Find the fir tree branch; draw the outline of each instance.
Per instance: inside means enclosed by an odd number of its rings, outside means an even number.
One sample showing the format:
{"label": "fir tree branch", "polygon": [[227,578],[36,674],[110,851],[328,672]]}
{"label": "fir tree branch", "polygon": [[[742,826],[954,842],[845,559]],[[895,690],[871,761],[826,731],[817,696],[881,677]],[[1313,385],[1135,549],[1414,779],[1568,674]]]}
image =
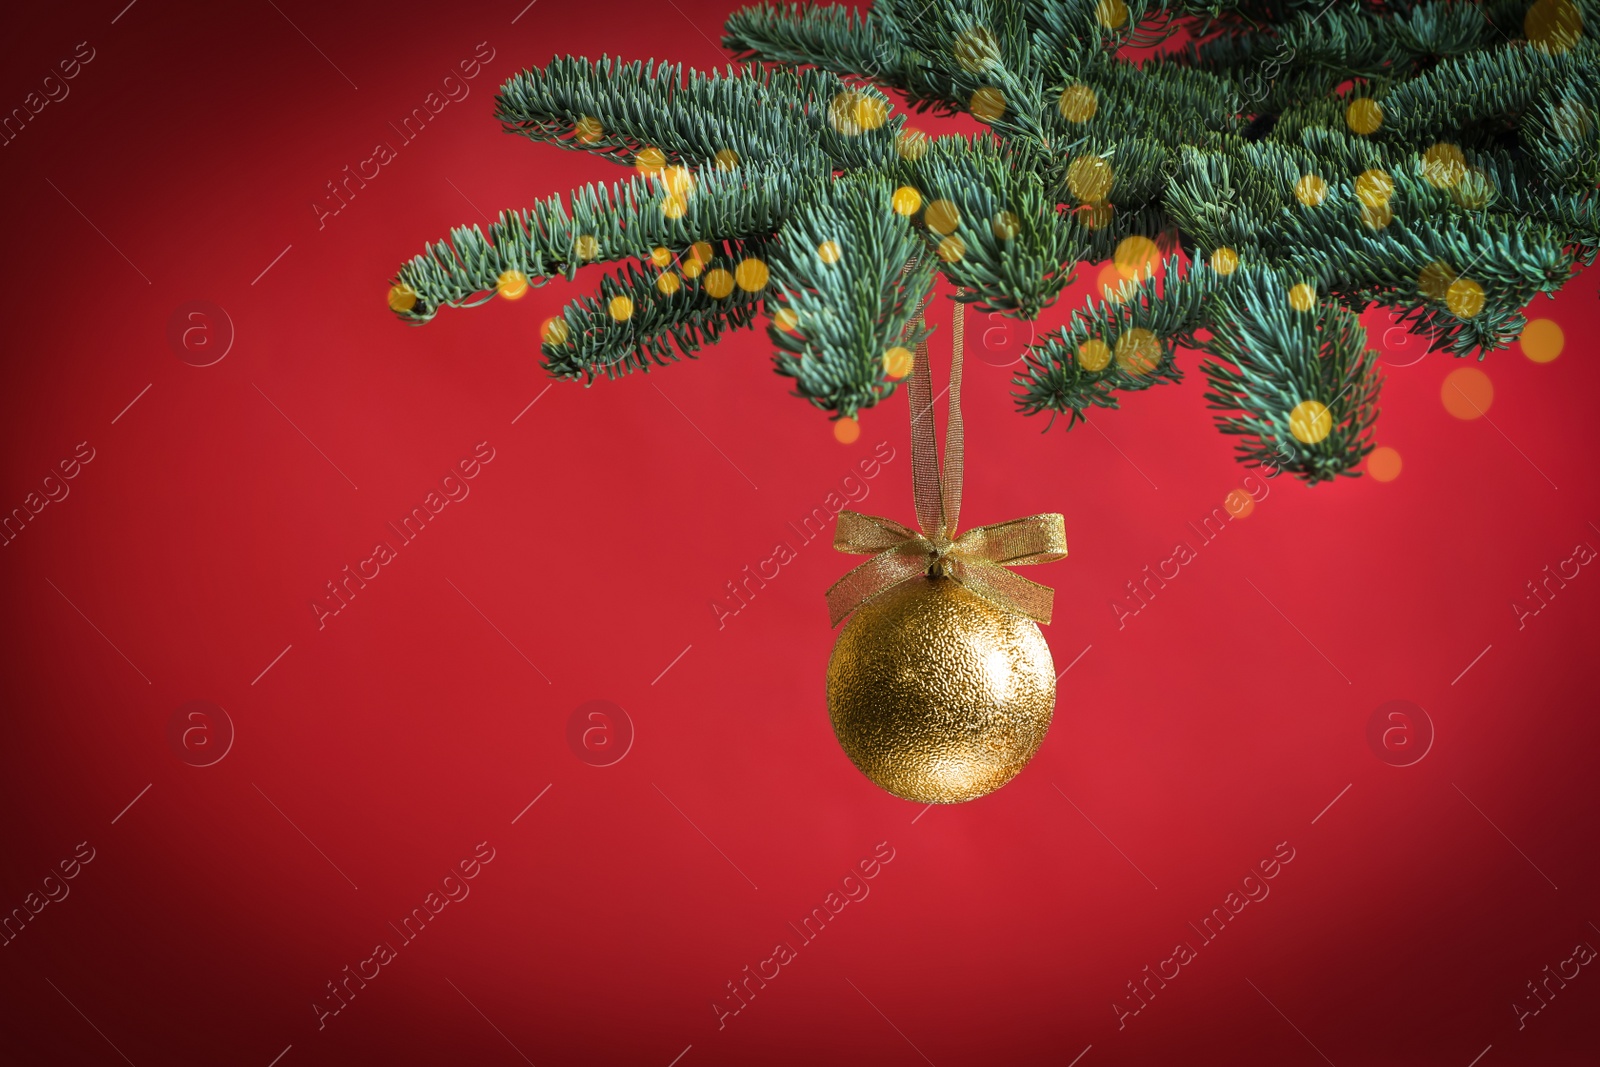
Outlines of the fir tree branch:
{"label": "fir tree branch", "polygon": [[411,323],[427,322],[444,306],[475,306],[491,297],[503,272],[518,270],[535,286],[557,276],[571,279],[583,264],[646,257],[656,248],[682,249],[700,240],[757,238],[774,232],[806,188],[807,176],[770,164],[746,164],[732,171],[705,170],[697,175],[680,218],[665,210],[675,194],[661,180],[638,177],[608,186],[597,182],[574,192],[570,216],[558,195],[537,202],[531,210],[504,212],[486,235],[478,226],[452,229],[449,241],[426,245],[425,252],[402,266],[394,282],[416,293],[415,306],[395,313]]}
{"label": "fir tree branch", "polygon": [[880,166],[892,158],[894,140],[903,118],[870,129],[842,120],[836,105],[846,96],[852,110],[876,108],[886,117],[890,110],[887,100],[875,90],[852,87],[834,74],[818,70],[796,72],[750,64],[707,76],[674,64],[648,64],[605,59],[592,62],[569,56],[555,58],[544,70],[526,70],[508,79],[497,98],[497,115],[507,132],[632,164],[646,146],[660,150],[666,163],[699,166],[780,159],[801,170]]}
{"label": "fir tree branch", "polygon": [[750,7],[734,12],[726,22],[723,46],[741,57],[797,65],[810,65],[842,75],[853,75],[896,85],[905,62],[901,40],[882,25],[881,13],[876,7],[864,16],[842,6],[789,3]]}
{"label": "fir tree branch", "polygon": [[796,394],[836,416],[852,416],[892,395],[897,385],[884,358],[891,348],[912,348],[925,334],[913,321],[916,305],[931,287],[934,271],[927,257],[918,257],[919,241],[909,221],[891,208],[894,184],[879,176],[853,174],[832,183],[788,218],[771,252],[777,316],[794,316],[789,331],[775,323],[769,327],[777,373],[796,379]]}
{"label": "fir tree branch", "polygon": [[982,138],[972,142],[954,137],[931,142],[926,153],[900,168],[905,180],[922,195],[923,208],[917,217],[930,254],[942,262],[941,272],[954,284],[969,290],[963,300],[1012,315],[1033,319],[1071,281],[1071,265],[1089,251],[1091,242],[1081,228],[1064,225],[1056,206],[1058,197],[1037,169],[1017,159],[1019,152]]}
{"label": "fir tree branch", "polygon": [[1244,465],[1289,471],[1311,484],[1351,473],[1372,448],[1371,432],[1381,380],[1376,368],[1376,353],[1365,347],[1365,333],[1355,313],[1326,300],[1299,311],[1283,298],[1283,280],[1271,271],[1242,267],[1220,294],[1211,324],[1212,338],[1201,347],[1209,358],[1203,367],[1210,388],[1205,397],[1211,406],[1230,413],[1217,418],[1219,431],[1243,438],[1234,448]]}
{"label": "fir tree branch", "polygon": [[1386,136],[1418,141],[1424,138],[1448,139],[1479,124],[1511,122],[1558,85],[1577,84],[1586,76],[1591,85],[1600,55],[1600,45],[1590,38],[1563,52],[1555,53],[1541,48],[1509,45],[1452,58],[1392,88],[1383,98]]}
{"label": "fir tree branch", "polygon": [[1021,388],[1016,403],[1025,415],[1047,411],[1067,415],[1067,429],[1073,428],[1088,407],[1119,408],[1118,393],[1135,392],[1183,379],[1174,359],[1177,346],[1193,343],[1193,332],[1204,323],[1203,308],[1211,304],[1228,280],[1206,269],[1179,274],[1180,261],[1176,256],[1165,263],[1165,286],[1154,276],[1123,280],[1114,296],[1088,302],[1083,311],[1074,311],[1068,325],[1036,341],[1024,352],[1022,369],[1013,381]]}
{"label": "fir tree branch", "polygon": [[[577,190],[568,208],[555,196],[487,227],[459,228],[401,268],[389,301],[411,323],[491,298],[496,287],[573,276],[582,264],[679,257],[680,269],[663,274],[631,263],[567,309],[543,353],[552,374],[594,380],[691,354],[770,307],[776,367],[812,405],[852,416],[895,390],[887,351],[917,339],[910,312],[940,271],[979,306],[1029,318],[1051,303],[1079,265],[1114,261],[1121,274],[1137,273],[1153,247],[1170,257],[1164,273],[1072,315],[1069,325],[1030,347],[1016,381],[1019,408],[1079,417],[1179,374],[1172,353],[1206,334],[1208,396],[1244,459],[1318,481],[1351,471],[1368,449],[1378,384],[1355,314],[1374,303],[1398,310],[1401,322],[1459,356],[1506,346],[1521,332],[1527,300],[1553,292],[1600,252],[1600,43],[1600,0],[1563,0],[1581,15],[1582,31],[1531,15],[1526,0],[1065,0],[878,0],[867,13],[806,3],[746,9],[728,20],[727,43],[754,61],[707,75],[677,65],[560,59],[507,81],[498,112],[510,132],[634,165],[653,176]],[[860,78],[903,92],[913,111],[972,114],[990,128],[979,138],[911,138],[885,96]],[[1125,53],[1184,29],[1187,45],[1136,63]],[[703,241],[728,263],[689,269],[683,250]],[[1326,434],[1304,415],[1310,400],[1327,407]]]}
{"label": "fir tree branch", "polygon": [[751,324],[760,311],[768,289],[761,271],[739,266],[747,262],[764,263],[771,255],[771,240],[756,239],[743,242],[717,242],[703,261],[695,251],[684,254],[675,264],[659,269],[643,269],[629,262],[622,272],[602,277],[597,295],[576,300],[563,309],[557,325],[545,328],[542,350],[545,368],[555,377],[593,382],[598,377],[614,378],[677,360],[679,352],[691,356],[701,348],[718,341],[725,332]]}

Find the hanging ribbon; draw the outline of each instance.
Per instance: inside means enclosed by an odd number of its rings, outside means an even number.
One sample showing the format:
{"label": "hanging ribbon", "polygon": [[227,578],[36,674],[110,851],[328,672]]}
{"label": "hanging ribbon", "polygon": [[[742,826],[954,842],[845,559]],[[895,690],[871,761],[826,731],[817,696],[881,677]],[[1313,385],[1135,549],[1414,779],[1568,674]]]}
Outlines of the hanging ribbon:
{"label": "hanging ribbon", "polygon": [[936,446],[927,341],[918,342],[909,388],[909,402],[912,415],[912,455],[915,507],[920,532],[892,520],[844,510],[838,514],[834,547],[844,553],[873,556],[844,575],[826,593],[831,625],[835,626],[870,599],[912,578],[937,575],[950,578],[1005,610],[1048,624],[1052,613],[1053,591],[1005,568],[1056,561],[1068,555],[1062,514],[1050,513],[974,528],[956,537],[962,486],[964,432],[960,406],[965,305],[957,300],[952,327],[953,358],[950,375],[946,439],[942,470]]}

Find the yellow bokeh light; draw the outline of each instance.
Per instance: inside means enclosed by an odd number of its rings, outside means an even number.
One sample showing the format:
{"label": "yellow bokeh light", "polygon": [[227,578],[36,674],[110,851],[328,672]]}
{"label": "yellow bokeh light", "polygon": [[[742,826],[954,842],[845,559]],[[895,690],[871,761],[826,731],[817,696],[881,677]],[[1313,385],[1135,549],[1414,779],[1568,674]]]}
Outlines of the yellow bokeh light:
{"label": "yellow bokeh light", "polygon": [[721,299],[730,295],[733,290],[735,283],[733,275],[725,269],[719,267],[707,272],[702,284],[706,292],[714,298]]}
{"label": "yellow bokeh light", "polygon": [[1331,413],[1326,405],[1316,399],[1308,399],[1300,402],[1290,411],[1289,428],[1292,435],[1303,444],[1315,444],[1326,438],[1334,427]]}
{"label": "yellow bokeh light", "polygon": [[577,236],[575,243],[575,254],[579,260],[587,261],[596,259],[599,254],[599,246],[597,237],[586,234]]}
{"label": "yellow bokeh light", "polygon": [[1118,29],[1128,21],[1128,10],[1124,0],[1097,0],[1095,8],[1095,19],[1103,27],[1109,29]]}
{"label": "yellow bokeh light", "polygon": [[653,248],[650,254],[651,260],[656,267],[664,269],[670,265],[672,260],[672,255],[669,249],[663,246],[658,246]]}
{"label": "yellow bokeh light", "polygon": [[849,136],[859,135],[863,130],[857,119],[857,106],[861,94],[859,90],[847,89],[836,94],[830,102],[827,113],[829,122],[833,129],[842,134]]}
{"label": "yellow bokeh light", "polygon": [[1497,190],[1493,179],[1487,171],[1480,167],[1474,166],[1468,168],[1459,181],[1449,189],[1452,198],[1457,204],[1469,210],[1482,210],[1496,197]]}
{"label": "yellow bokeh light", "polygon": [[892,108],[888,100],[880,95],[863,91],[857,94],[854,106],[854,119],[857,126],[864,131],[875,130],[882,126],[890,116]]}
{"label": "yellow bokeh light", "polygon": [[553,316],[544,320],[541,329],[542,343],[553,346],[559,346],[564,344],[568,341],[570,334],[569,328],[563,318],[559,316]]}
{"label": "yellow bokeh light", "polygon": [[691,245],[689,251],[691,258],[703,266],[709,264],[713,255],[712,245],[707,241],[698,241]]}
{"label": "yellow bokeh light", "polygon": [[890,378],[898,380],[907,376],[913,368],[914,356],[911,350],[901,346],[897,346],[886,350],[882,359],[885,374]]}
{"label": "yellow bokeh light", "polygon": [[1100,269],[1097,276],[1097,282],[1105,298],[1111,302],[1120,302],[1125,298],[1124,285],[1128,283],[1132,287],[1117,269],[1114,263],[1106,263]]}
{"label": "yellow bokeh light", "polygon": [[666,295],[673,295],[681,289],[682,282],[676,273],[666,272],[657,277],[656,286],[659,291]]}
{"label": "yellow bokeh light", "polygon": [[1080,155],[1068,165],[1067,176],[1069,188],[1078,199],[1087,203],[1099,203],[1108,199],[1114,176],[1111,164],[1099,155]]}
{"label": "yellow bokeh light", "polygon": [[519,299],[527,293],[529,285],[527,276],[519,270],[509,269],[498,276],[496,286],[497,295],[504,299],[513,300]]}
{"label": "yellow bokeh light", "polygon": [[1552,53],[1562,53],[1574,47],[1582,35],[1582,18],[1578,8],[1568,0],[1538,0],[1528,10],[1524,20],[1524,32],[1531,45],[1538,49]]}
{"label": "yellow bokeh light", "polygon": [[835,421],[833,432],[836,440],[842,444],[852,444],[860,437],[860,425],[854,418],[844,417]]}
{"label": "yellow bokeh light", "polygon": [[1292,308],[1297,311],[1310,311],[1316,303],[1316,290],[1311,284],[1302,282],[1295,285],[1290,289],[1288,299]]}
{"label": "yellow bokeh light", "polygon": [[659,174],[666,167],[666,157],[664,152],[659,148],[649,145],[638,153],[635,160],[635,167],[642,174],[648,176]]}
{"label": "yellow bokeh light", "polygon": [[954,56],[961,68],[969,73],[981,73],[999,64],[1000,60],[999,44],[993,32],[985,26],[977,26],[962,31],[955,39],[953,46]]}
{"label": "yellow bokeh light", "polygon": [[692,190],[694,179],[691,171],[687,167],[680,165],[673,165],[663,169],[660,174],[661,179],[668,191],[675,195],[682,196],[687,196]]}
{"label": "yellow bokeh light", "polygon": [[418,295],[412,287],[404,283],[392,286],[387,292],[387,302],[390,309],[396,312],[405,312],[413,309],[418,301]]}
{"label": "yellow bokeh light", "polygon": [[608,311],[613,320],[620,323],[628,320],[633,315],[634,307],[632,299],[624,294],[612,297],[608,304]]}
{"label": "yellow bokeh light", "polygon": [[1119,368],[1129,374],[1137,376],[1148,373],[1158,367],[1162,357],[1161,344],[1154,333],[1142,327],[1134,327],[1121,334],[1117,339],[1114,353]]}
{"label": "yellow bokeh light", "polygon": [[660,207],[663,215],[671,219],[678,219],[683,217],[687,210],[687,199],[679,194],[670,194],[662,199]]}
{"label": "yellow bokeh light", "polygon": [[919,160],[928,153],[930,145],[930,138],[924,131],[910,127],[904,127],[897,136],[895,144],[897,152],[902,159],[913,162]]}
{"label": "yellow bokeh light", "polygon": [[591,144],[599,140],[603,135],[603,128],[598,119],[592,116],[584,115],[575,122],[575,140],[581,144]]}
{"label": "yellow bokeh light", "polygon": [[842,253],[840,245],[836,241],[829,240],[823,242],[817,246],[817,253],[824,263],[833,264],[840,260]]}
{"label": "yellow bokeh light", "polygon": [[1390,482],[1398,477],[1402,469],[1402,460],[1398,451],[1389,446],[1378,446],[1366,458],[1366,472],[1377,482]]}
{"label": "yellow bokeh light", "polygon": [[1087,122],[1093,117],[1098,108],[1097,92],[1091,87],[1082,83],[1069,86],[1061,93],[1058,102],[1059,112],[1066,121],[1079,124]]}
{"label": "yellow bokeh light", "polygon": [[1361,97],[1351,101],[1346,110],[1346,121],[1349,128],[1354,132],[1361,135],[1369,135],[1377,131],[1382,126],[1383,112],[1381,105],[1371,98]]}
{"label": "yellow bokeh light", "polygon": [[1160,265],[1159,250],[1154,240],[1142,235],[1131,235],[1120,240],[1113,256],[1113,263],[1123,278],[1143,280],[1147,275],[1156,273]]}
{"label": "yellow bokeh light", "polygon": [[1525,356],[1532,361],[1538,363],[1549,363],[1560,355],[1564,346],[1564,332],[1558,323],[1548,318],[1538,318],[1529,321],[1523,329],[1520,339],[1520,345]]}
{"label": "yellow bokeh light", "polygon": [[960,226],[960,214],[956,205],[950,200],[941,198],[929,203],[924,216],[924,221],[928,228],[941,235],[950,235]]}
{"label": "yellow bokeh light", "polygon": [[953,235],[942,238],[936,250],[939,257],[948,264],[958,261],[966,255],[966,246],[964,241],[958,236]]}
{"label": "yellow bokeh light", "polygon": [[991,229],[996,239],[1002,241],[1014,240],[1020,233],[1020,220],[1016,214],[1008,210],[1000,210],[991,221]]}
{"label": "yellow bokeh light", "polygon": [[981,122],[992,123],[1005,114],[1005,103],[1002,91],[995,87],[983,87],[973,93],[969,101],[969,110],[973,116]]}
{"label": "yellow bokeh light", "polygon": [[1297,181],[1294,190],[1296,198],[1304,205],[1310,207],[1316,207],[1323,203],[1327,196],[1328,188],[1326,181],[1317,174],[1305,174]]}
{"label": "yellow bokeh light", "polygon": [[718,151],[714,157],[714,164],[716,169],[722,171],[732,170],[740,165],[740,158],[737,152],[728,147]]}
{"label": "yellow bokeh light", "polygon": [[1493,402],[1494,392],[1492,382],[1483,371],[1475,367],[1461,367],[1450,372],[1445,378],[1441,388],[1441,401],[1450,415],[1463,420],[1474,420],[1486,414]]}
{"label": "yellow bokeh light", "polygon": [[1392,177],[1385,171],[1380,168],[1370,168],[1359,175],[1355,183],[1356,196],[1364,204],[1375,207],[1387,203],[1393,194],[1395,187]]}
{"label": "yellow bokeh light", "polygon": [[1359,214],[1364,225],[1373,230],[1385,228],[1393,219],[1393,210],[1387,201],[1374,205],[1363,203],[1359,204]]}
{"label": "yellow bokeh light", "polygon": [[685,277],[691,279],[697,278],[705,270],[705,263],[695,258],[691,257],[682,261],[680,265],[680,269]]}
{"label": "yellow bokeh light", "polygon": [[1422,177],[1436,188],[1448,188],[1456,184],[1466,172],[1465,156],[1457,145],[1447,142],[1437,142],[1429,147],[1422,155]]}
{"label": "yellow bokeh light", "polygon": [[1212,252],[1210,259],[1211,269],[1220,275],[1229,275],[1237,269],[1240,261],[1237,252],[1229,247],[1220,247]]}
{"label": "yellow bokeh light", "polygon": [[1473,318],[1482,311],[1485,301],[1485,295],[1481,284],[1472,279],[1463,277],[1452,282],[1446,291],[1445,302],[1451,312],[1461,318]]}
{"label": "yellow bokeh light", "polygon": [[769,268],[760,258],[752,257],[740,261],[735,269],[735,281],[740,288],[748,292],[758,292],[767,285],[769,278]]}
{"label": "yellow bokeh light", "polygon": [[1236,488],[1229,493],[1224,501],[1224,506],[1232,518],[1245,518],[1254,510],[1255,501],[1247,491],[1241,488]]}
{"label": "yellow bokeh light", "polygon": [[1081,369],[1090,372],[1100,372],[1110,364],[1112,357],[1111,348],[1100,338],[1092,338],[1077,347],[1076,359]]}
{"label": "yellow bokeh light", "polygon": [[1428,300],[1443,302],[1450,287],[1458,279],[1455,271],[1444,262],[1436,260],[1423,267],[1418,276],[1418,288],[1421,295]]}
{"label": "yellow bokeh light", "polygon": [[799,318],[796,312],[787,307],[780,307],[773,316],[773,321],[777,328],[786,332],[793,332],[798,325]]}
{"label": "yellow bokeh light", "polygon": [[903,216],[910,216],[914,214],[920,209],[922,201],[921,194],[914,188],[910,186],[900,186],[895,191],[892,197],[892,206],[894,211]]}

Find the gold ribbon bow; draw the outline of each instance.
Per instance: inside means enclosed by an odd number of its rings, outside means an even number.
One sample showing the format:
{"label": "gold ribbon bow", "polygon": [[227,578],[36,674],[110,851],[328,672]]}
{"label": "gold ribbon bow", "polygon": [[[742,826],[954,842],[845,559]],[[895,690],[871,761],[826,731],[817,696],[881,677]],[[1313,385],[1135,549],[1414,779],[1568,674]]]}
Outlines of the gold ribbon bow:
{"label": "gold ribbon bow", "polygon": [[1068,555],[1062,514],[1042,514],[974,528],[954,538],[960,506],[963,463],[963,426],[960,408],[965,305],[957,301],[952,330],[953,358],[950,376],[948,414],[942,472],[936,448],[927,342],[919,342],[909,385],[915,506],[920,532],[890,519],[841,510],[836,523],[835,548],[844,553],[873,556],[844,575],[826,593],[831,625],[835,626],[864,603],[898,584],[923,575],[942,575],[962,583],[968,590],[1007,610],[1048,624],[1053,608],[1053,590],[1008,571],[1007,567],[1052,562]]}

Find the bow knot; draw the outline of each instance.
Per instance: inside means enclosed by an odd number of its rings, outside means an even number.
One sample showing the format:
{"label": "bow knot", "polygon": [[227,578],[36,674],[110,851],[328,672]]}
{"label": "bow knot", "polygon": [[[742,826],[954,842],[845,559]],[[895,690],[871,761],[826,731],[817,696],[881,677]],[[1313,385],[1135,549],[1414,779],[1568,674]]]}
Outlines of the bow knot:
{"label": "bow knot", "polygon": [[1012,573],[1008,567],[1052,562],[1068,555],[1062,514],[1041,514],[971,529],[954,538],[961,497],[964,435],[960,407],[964,304],[957,302],[952,332],[953,352],[946,440],[942,470],[935,443],[927,343],[918,344],[908,390],[912,421],[913,483],[919,531],[892,520],[845,510],[838,514],[834,547],[842,552],[872,556],[839,579],[826,593],[832,625],[836,625],[861,605],[898,584],[921,576],[949,578],[1004,609],[1048,624],[1053,610],[1053,590]]}

